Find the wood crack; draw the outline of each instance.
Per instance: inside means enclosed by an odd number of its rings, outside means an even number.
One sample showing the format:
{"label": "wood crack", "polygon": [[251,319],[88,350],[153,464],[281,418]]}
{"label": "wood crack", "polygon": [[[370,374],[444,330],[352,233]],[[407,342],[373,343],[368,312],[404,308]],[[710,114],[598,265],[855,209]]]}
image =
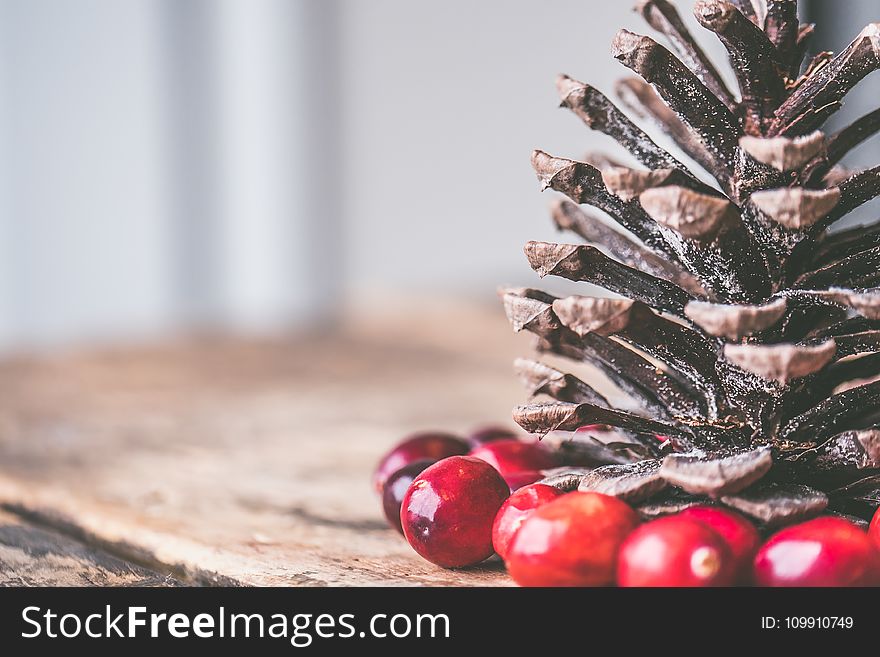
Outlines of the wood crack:
{"label": "wood crack", "polygon": [[38,510],[16,503],[0,503],[0,509],[15,516],[32,525],[61,535],[78,543],[134,565],[172,577],[185,585],[196,586],[243,586],[238,580],[213,572],[161,561],[148,551],[135,545],[122,541],[108,541],[85,529],[66,517],[50,510]]}

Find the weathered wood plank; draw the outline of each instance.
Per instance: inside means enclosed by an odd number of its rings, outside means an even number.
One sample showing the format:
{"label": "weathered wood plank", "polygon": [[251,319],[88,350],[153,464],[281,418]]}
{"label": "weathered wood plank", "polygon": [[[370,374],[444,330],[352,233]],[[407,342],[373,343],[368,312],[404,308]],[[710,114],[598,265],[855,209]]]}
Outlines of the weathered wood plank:
{"label": "weathered wood plank", "polygon": [[52,530],[30,524],[16,515],[0,511],[0,587],[47,586],[177,586],[180,582],[169,574],[165,574],[125,561]]}
{"label": "weathered wood plank", "polygon": [[509,584],[498,564],[462,571],[441,570],[417,557],[397,534],[386,527],[370,483],[371,469],[384,449],[411,430],[438,427],[459,431],[488,420],[509,422],[511,406],[524,397],[510,369],[514,356],[527,352],[527,343],[512,335],[499,309],[435,308],[370,322],[349,322],[346,332],[270,341],[203,340],[160,347],[8,360],[0,365],[0,503],[48,522],[137,563],[154,564],[193,583],[239,583],[253,585],[396,585]]}

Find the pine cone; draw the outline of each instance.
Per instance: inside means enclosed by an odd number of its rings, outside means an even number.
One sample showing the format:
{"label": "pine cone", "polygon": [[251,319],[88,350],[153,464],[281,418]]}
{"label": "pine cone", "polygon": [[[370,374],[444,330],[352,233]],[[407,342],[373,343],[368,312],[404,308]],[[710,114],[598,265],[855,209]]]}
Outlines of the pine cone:
{"label": "pine cone", "polygon": [[[631,403],[617,408],[582,379],[533,360],[517,360],[516,368],[536,401],[514,409],[514,418],[525,430],[546,438],[564,453],[593,464],[593,469],[562,468],[545,481],[567,488],[601,491],[624,498],[649,516],[672,512],[711,497],[773,527],[829,511],[867,516],[880,500],[880,223],[834,231],[840,218],[880,193],[880,167],[842,174],[837,165],[847,152],[880,129],[880,109],[829,136],[819,130],[851,88],[880,63],[880,23],[870,24],[836,57],[824,52],[805,63],[805,50],[814,26],[798,23],[796,1],[698,1],[694,12],[700,24],[716,34],[727,50],[741,93],[737,100],[667,0],[642,0],[637,11],[667,39],[679,57],[649,37],[621,30],[612,43],[613,56],[641,77],[622,80],[615,91],[631,114],[657,123],[683,153],[707,171],[718,184],[707,184],[679,159],[659,146],[599,90],[564,75],[557,80],[562,103],[587,125],[616,139],[645,169],[623,168],[607,157],[591,157],[592,164],[534,152],[532,162],[542,186],[566,195],[552,206],[556,227],[581,237],[587,244],[528,242],[524,252],[536,273],[589,283],[616,294],[612,298],[584,296],[557,297],[534,289],[505,289],[500,292],[512,327],[535,334],[538,351],[591,364]],[[589,424],[615,427],[614,432],[574,431]],[[586,211],[581,205],[597,207],[605,216]]]}

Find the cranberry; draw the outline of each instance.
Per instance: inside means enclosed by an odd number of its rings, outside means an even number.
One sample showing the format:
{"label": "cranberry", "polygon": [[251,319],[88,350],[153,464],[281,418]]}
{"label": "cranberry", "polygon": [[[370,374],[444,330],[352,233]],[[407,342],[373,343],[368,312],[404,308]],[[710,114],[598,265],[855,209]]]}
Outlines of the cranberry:
{"label": "cranberry", "polygon": [[517,491],[523,487],[536,482],[544,478],[544,474],[539,471],[525,471],[508,474],[503,477],[510,488],[511,492]]}
{"label": "cranberry", "polygon": [[878,555],[867,534],[851,522],[839,518],[826,516],[785,528],[770,537],[760,549],[754,560],[754,575],[756,583],[765,586],[846,586],[869,585],[877,583],[878,567]]}
{"label": "cranberry", "polygon": [[398,444],[382,458],[374,474],[373,481],[375,489],[381,493],[388,477],[404,466],[414,461],[427,459],[435,461],[451,456],[466,454],[470,448],[467,442],[462,439],[450,434],[437,432],[422,432],[410,436]]}
{"label": "cranberry", "polygon": [[390,525],[402,534],[403,530],[401,525],[400,514],[402,501],[411,483],[419,474],[436,461],[430,460],[419,460],[406,465],[395,472],[387,479],[383,488],[383,510]]}
{"label": "cranberry", "polygon": [[616,556],[621,543],[639,522],[636,512],[625,503],[613,497],[593,492],[571,492],[536,509],[526,518],[508,546],[506,563],[513,579],[522,586],[599,586],[613,584]]}
{"label": "cranberry", "polygon": [[460,567],[479,563],[493,554],[492,527],[497,512],[510,493],[508,486],[496,470],[482,460],[464,456],[452,456],[429,466],[412,482],[402,502],[401,519],[404,535],[416,552],[429,561],[444,567]]}
{"label": "cranberry", "polygon": [[868,534],[873,541],[878,550],[880,550],[880,508],[878,508],[874,515],[869,527]]}
{"label": "cranberry", "polygon": [[691,519],[703,523],[712,529],[724,539],[733,557],[738,575],[742,578],[748,578],[751,573],[753,558],[761,543],[760,537],[754,525],[743,516],[731,510],[709,506],[694,506],[681,511],[677,516]]}
{"label": "cranberry", "polygon": [[504,476],[525,471],[536,471],[551,468],[557,464],[552,452],[549,449],[538,443],[523,442],[518,440],[500,440],[485,444],[472,450],[469,455],[483,460],[491,465]]}
{"label": "cranberry", "polygon": [[593,433],[597,432],[601,433],[610,430],[610,426],[603,424],[591,424],[589,425],[585,425],[580,427],[575,430],[575,433]]}
{"label": "cranberry", "polygon": [[534,509],[564,494],[563,492],[553,487],[542,484],[532,484],[523,487],[512,494],[504,503],[496,516],[493,527],[493,545],[496,553],[503,558],[506,558],[507,549],[511,540],[522,524]]}
{"label": "cranberry", "polygon": [[469,434],[467,439],[474,448],[484,444],[501,440],[514,440],[518,438],[518,434],[508,428],[496,426],[489,426],[480,428]]}
{"label": "cranberry", "polygon": [[643,525],[634,531],[622,545],[619,556],[617,575],[619,585],[628,587],[725,586],[733,584],[736,576],[735,561],[724,539],[702,522],[679,516],[667,516]]}

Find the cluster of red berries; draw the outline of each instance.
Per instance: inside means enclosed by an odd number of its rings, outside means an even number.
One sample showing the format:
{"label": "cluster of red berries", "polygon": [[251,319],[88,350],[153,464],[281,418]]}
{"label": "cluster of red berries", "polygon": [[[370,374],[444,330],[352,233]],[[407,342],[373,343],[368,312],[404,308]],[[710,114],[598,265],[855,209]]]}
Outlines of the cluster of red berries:
{"label": "cluster of red berries", "polygon": [[841,586],[880,585],[880,509],[867,532],[840,517],[824,516],[780,530],[763,542],[754,524],[736,512],[715,506],[700,506],[644,523],[630,506],[614,497],[594,492],[565,492],[538,482],[542,471],[558,465],[553,454],[539,443],[523,441],[506,429],[488,428],[464,439],[444,433],[420,433],[400,443],[380,461],[373,483],[383,497],[384,510],[390,524],[399,530],[416,552],[429,561],[450,569],[479,563],[498,553],[516,582],[524,586],[720,586],[747,584],[770,586]]}

